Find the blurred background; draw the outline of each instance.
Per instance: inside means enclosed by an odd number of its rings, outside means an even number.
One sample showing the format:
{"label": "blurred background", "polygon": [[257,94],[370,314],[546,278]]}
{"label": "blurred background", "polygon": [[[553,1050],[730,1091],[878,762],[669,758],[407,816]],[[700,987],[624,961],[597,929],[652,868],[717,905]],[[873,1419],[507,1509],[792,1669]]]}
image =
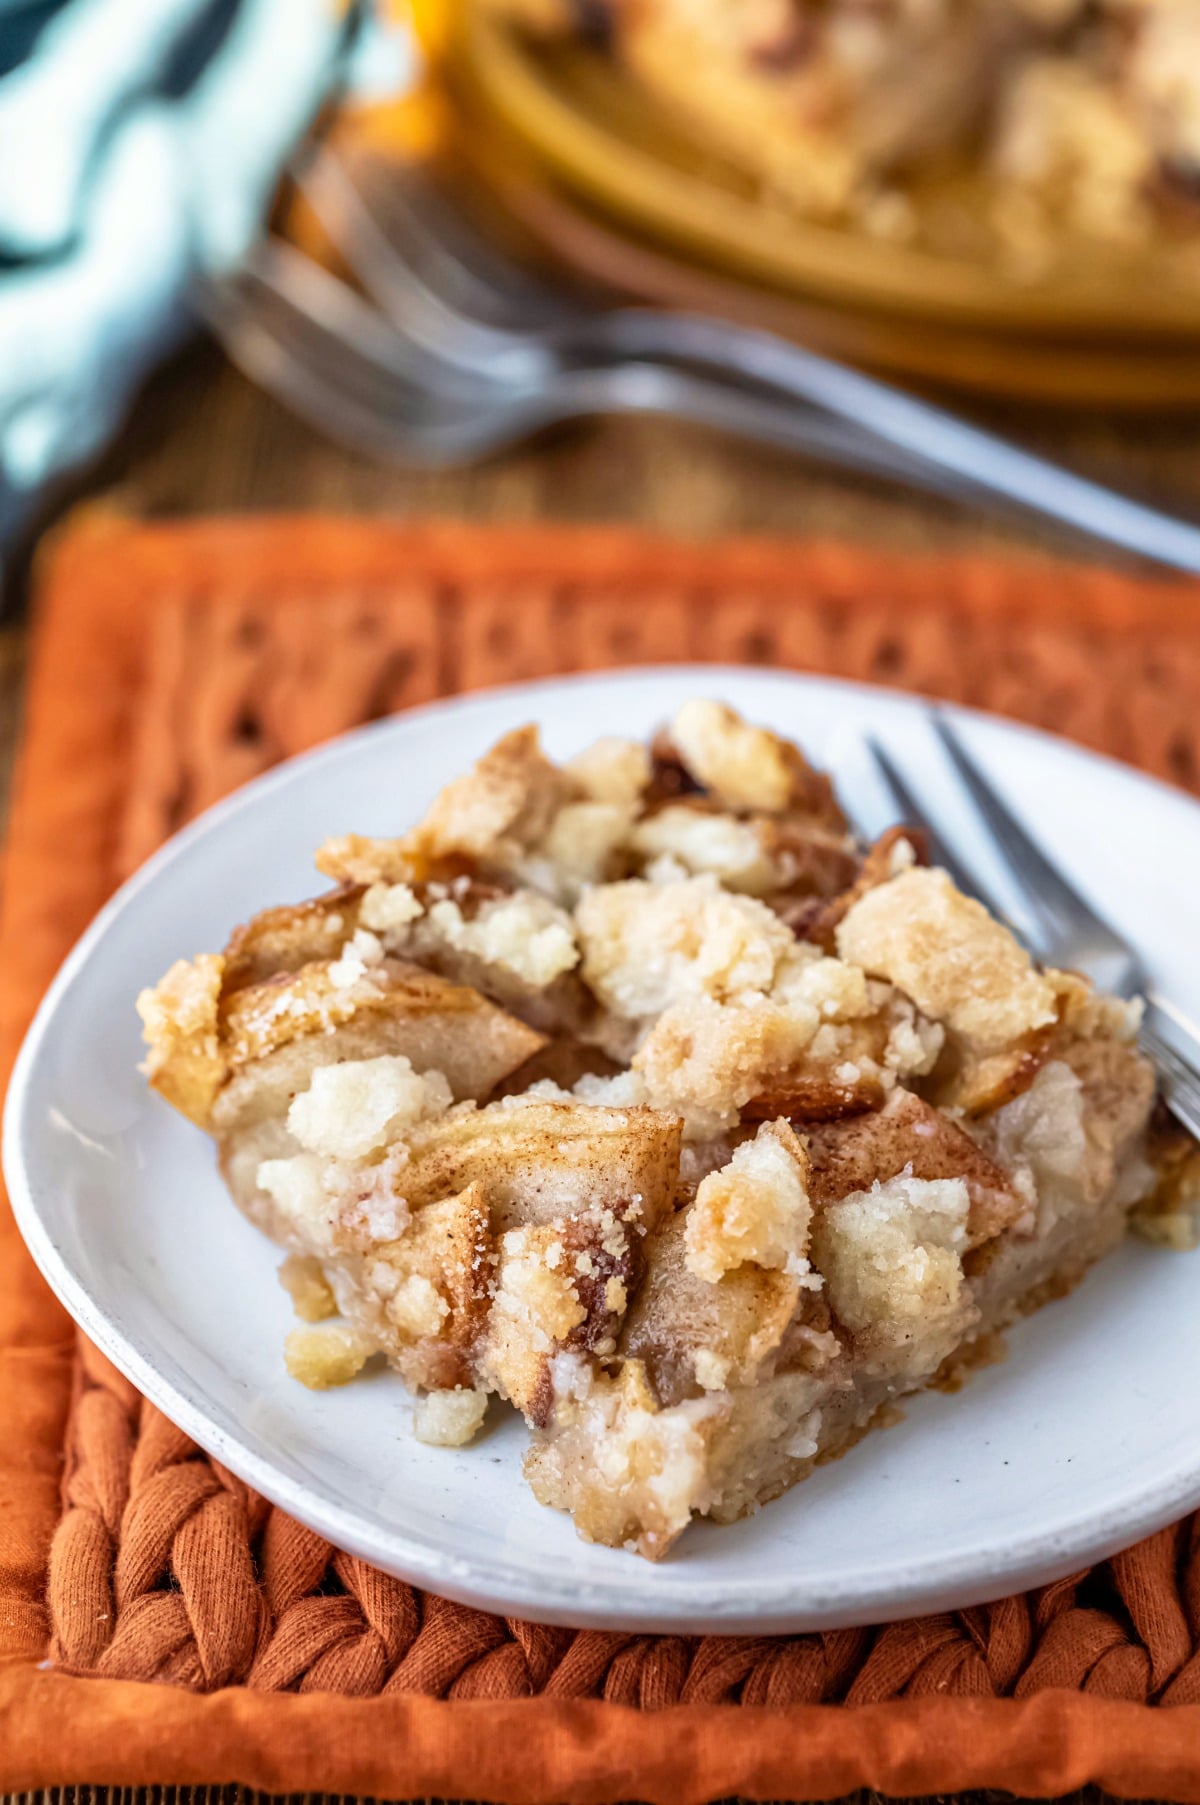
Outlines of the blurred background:
{"label": "blurred background", "polygon": [[[1119,560],[1160,548],[1154,523],[1107,545],[1040,511],[1056,486],[1004,458],[1020,446],[1188,522],[1200,518],[1200,0],[413,0],[0,0],[0,549],[4,734],[14,734],[31,556],[65,509],[82,502],[140,516],[310,508],[492,519],[610,519],[686,534],[800,532],[912,547],[1025,548]],[[1067,487],[1065,513],[1106,526],[1108,501]],[[1199,540],[1183,528],[1162,562],[1196,570]],[[932,400],[937,415],[911,414],[897,389]],[[961,438],[961,421],[985,427],[1002,445]]]}

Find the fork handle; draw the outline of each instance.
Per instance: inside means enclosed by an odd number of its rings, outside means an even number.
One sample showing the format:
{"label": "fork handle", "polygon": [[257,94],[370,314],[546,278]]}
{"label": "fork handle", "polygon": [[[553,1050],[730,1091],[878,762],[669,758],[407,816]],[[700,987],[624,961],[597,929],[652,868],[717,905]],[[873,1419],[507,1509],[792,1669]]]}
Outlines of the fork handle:
{"label": "fork handle", "polygon": [[689,363],[760,385],[821,409],[981,490],[1008,499],[1036,513],[1074,527],[1096,539],[1182,571],[1200,574],[1200,527],[1144,505],[1011,444],[897,388],[763,331],[693,314],[629,307],[604,316],[604,346],[622,356]]}
{"label": "fork handle", "polygon": [[557,378],[554,390],[556,404],[568,401],[578,414],[618,411],[659,414],[691,422],[891,482],[906,482],[961,502],[965,486],[954,472],[902,447],[892,445],[852,421],[821,409],[797,404],[794,399],[719,379],[713,371],[681,367],[659,359],[572,371]]}

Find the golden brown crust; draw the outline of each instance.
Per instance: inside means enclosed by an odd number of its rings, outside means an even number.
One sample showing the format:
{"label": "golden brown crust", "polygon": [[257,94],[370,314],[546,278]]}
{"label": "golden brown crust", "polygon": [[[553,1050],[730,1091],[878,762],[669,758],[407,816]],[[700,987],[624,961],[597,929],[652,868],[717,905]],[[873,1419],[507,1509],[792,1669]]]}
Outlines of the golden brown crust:
{"label": "golden brown crust", "polygon": [[416,1207],[476,1180],[485,1187],[498,1231],[553,1220],[625,1199],[636,1203],[648,1228],[672,1208],[679,1164],[681,1126],[677,1117],[644,1107],[621,1109],[595,1107],[569,1101],[513,1103],[506,1100],[483,1111],[460,1113],[420,1126],[407,1137],[403,1184],[405,1197]]}
{"label": "golden brown crust", "polygon": [[411,883],[425,880],[430,874],[428,862],[415,851],[409,838],[373,838],[356,834],[348,834],[327,839],[317,850],[314,861],[318,870],[338,884],[363,888],[375,884]]}
{"label": "golden brown crust", "polygon": [[745,722],[729,706],[699,698],[682,705],[671,723],[670,742],[691,779],[725,807],[810,817],[844,833],[846,823],[828,776],[811,766],[795,744],[765,729]]}
{"label": "golden brown crust", "polygon": [[415,966],[389,961],[354,983],[341,986],[332,979],[329,965],[310,965],[237,991],[223,1008],[222,1040],[230,1074],[235,1078],[267,1068],[271,1057],[300,1042],[310,1047],[316,1063],[330,1063],[340,1056],[363,1057],[371,1051],[408,1054],[418,1068],[444,1071],[458,1097],[485,1094],[502,1077],[540,1049],[545,1038],[471,990]]}
{"label": "golden brown crust", "polygon": [[154,989],[144,990],[136,1000],[148,1049],[144,1070],[153,1089],[200,1127],[207,1127],[214,1101],[228,1073],[228,1062],[219,1031],[218,1008],[225,966],[221,956],[202,954],[191,961],[177,961]]}
{"label": "golden brown crust", "polygon": [[943,1024],[978,1055],[1002,1052],[1015,1040],[1053,1024],[1059,1016],[1055,991],[1006,927],[989,915],[983,905],[958,891],[944,871],[910,866],[886,883],[870,889],[856,900],[836,931],[840,955],[903,990],[930,1019]]}
{"label": "golden brown crust", "polygon": [[1006,1172],[948,1117],[910,1092],[897,1089],[882,1110],[862,1114],[849,1121],[828,1122],[809,1129],[810,1189],[814,1207],[823,1208],[854,1191],[869,1190],[875,1182],[885,1182],[907,1171],[920,1180],[962,1178],[966,1184],[970,1203],[967,1240],[972,1247],[1028,1219],[1029,1203],[1015,1192]]}
{"label": "golden brown crust", "polygon": [[223,991],[225,998],[247,985],[260,983],[280,973],[295,973],[308,963],[334,960],[358,927],[359,906],[364,891],[361,885],[343,884],[333,891],[301,903],[266,909],[234,931],[225,950],[225,977]]}

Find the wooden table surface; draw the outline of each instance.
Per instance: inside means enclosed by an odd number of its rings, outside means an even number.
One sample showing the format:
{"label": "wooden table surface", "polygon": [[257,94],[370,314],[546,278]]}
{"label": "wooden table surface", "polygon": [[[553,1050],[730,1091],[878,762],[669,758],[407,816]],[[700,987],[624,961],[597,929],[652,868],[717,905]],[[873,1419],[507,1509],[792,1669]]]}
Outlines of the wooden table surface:
{"label": "wooden table surface", "polygon": [[[325,440],[250,387],[209,343],[196,343],[147,386],[116,446],[37,525],[51,527],[70,501],[87,498],[144,517],[255,510],[323,510],[495,521],[614,520],[687,537],[733,533],[800,533],[924,550],[1032,548],[1078,555],[1079,545],[1034,524],[972,512],[871,481],[842,476],[691,428],[645,419],[600,423],[549,439],[473,470],[432,474],[385,467]],[[1180,416],[1159,421],[1104,415],[1060,418],[993,408],[976,415],[983,422],[1091,475],[1200,520],[1200,418]],[[19,718],[32,552],[35,577],[37,533],[10,566],[0,637],[0,832],[3,825]],[[259,1805],[263,1797],[239,1786],[105,1790],[83,1786],[15,1796],[24,1805]],[[1102,1797],[1090,1789],[1072,1797],[1081,1802]],[[971,1802],[1003,1798],[980,1793]]]}

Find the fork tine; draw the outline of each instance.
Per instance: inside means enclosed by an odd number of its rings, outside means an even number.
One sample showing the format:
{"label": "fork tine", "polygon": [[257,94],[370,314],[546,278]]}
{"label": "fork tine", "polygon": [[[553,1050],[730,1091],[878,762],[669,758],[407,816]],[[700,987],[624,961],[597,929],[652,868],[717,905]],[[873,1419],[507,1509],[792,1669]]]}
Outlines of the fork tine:
{"label": "fork tine", "polygon": [[1110,942],[1115,950],[1125,951],[1124,943],[1053,865],[999,795],[944,714],[938,710],[932,721],[946,752],[993,833],[1036,918],[1049,934],[1061,938],[1086,933],[1091,943]]}
{"label": "fork tine", "polygon": [[288,311],[311,322],[334,345],[399,380],[421,383],[435,378],[443,390],[467,404],[479,402],[480,378],[434,358],[421,343],[398,333],[359,292],[286,241],[270,238],[261,240],[246,257],[238,283],[264,291]]}
{"label": "fork tine", "polygon": [[[394,207],[399,230],[389,230],[368,201],[355,174],[333,151],[323,147],[307,154],[297,173],[299,186],[328,233],[385,316],[414,343],[443,360],[490,375],[505,374],[528,378],[540,369],[540,357],[513,328],[479,316],[489,310],[479,299],[489,293],[479,277],[465,268],[445,245],[420,226],[397,188]],[[463,288],[469,288],[478,308],[475,312],[464,311]]]}
{"label": "fork tine", "polygon": [[347,172],[383,230],[390,232],[392,222],[419,255],[429,260],[425,275],[429,287],[440,290],[442,299],[481,322],[496,325],[549,323],[575,314],[576,308],[519,264],[477,228],[465,210],[450,199],[443,186],[425,169],[411,164],[400,171],[372,157],[360,155],[346,161]]}
{"label": "fork tine", "polygon": [[984,901],[991,911],[1003,917],[1002,910],[974,873],[966,867],[936,829],[903,775],[885,748],[872,736],[867,736],[866,744],[880,776],[890,792],[899,817],[926,833],[932,862],[947,871],[959,889]]}
{"label": "fork tine", "polygon": [[1144,1019],[1139,1034],[1140,1043],[1157,1068],[1161,1088],[1171,1111],[1194,1136],[1200,1139],[1200,1080],[1182,1055],[1159,1034],[1150,1021]]}
{"label": "fork tine", "polygon": [[325,146],[306,151],[295,172],[298,185],[326,231],[383,311],[403,326],[444,332],[460,323],[452,306],[426,281],[425,258],[413,255],[408,233],[385,232],[343,160]]}
{"label": "fork tine", "polygon": [[356,347],[337,338],[310,314],[291,306],[273,289],[248,290],[244,279],[200,283],[195,300],[232,361],[252,380],[317,429],[356,449],[412,467],[442,469],[476,461],[496,448],[480,431],[477,409],[442,410],[435,420],[423,414],[423,388],[368,360]]}

